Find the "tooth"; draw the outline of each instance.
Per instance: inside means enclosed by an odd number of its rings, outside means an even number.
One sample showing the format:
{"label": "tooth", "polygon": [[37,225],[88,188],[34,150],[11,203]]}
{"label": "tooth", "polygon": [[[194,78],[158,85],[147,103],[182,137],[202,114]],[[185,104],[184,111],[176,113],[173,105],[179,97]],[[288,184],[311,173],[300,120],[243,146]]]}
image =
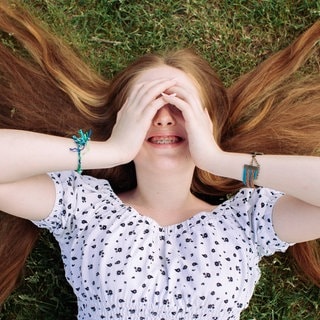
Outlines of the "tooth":
{"label": "tooth", "polygon": [[176,137],[154,137],[150,140],[154,143],[159,144],[168,144],[177,142],[179,139]]}

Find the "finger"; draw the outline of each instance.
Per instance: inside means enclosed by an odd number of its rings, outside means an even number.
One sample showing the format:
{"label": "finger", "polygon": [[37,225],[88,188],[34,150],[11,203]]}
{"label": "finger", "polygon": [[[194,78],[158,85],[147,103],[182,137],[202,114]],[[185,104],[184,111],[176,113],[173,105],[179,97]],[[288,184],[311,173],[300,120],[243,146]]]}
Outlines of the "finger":
{"label": "finger", "polygon": [[193,112],[189,103],[176,94],[172,94],[168,95],[166,94],[164,95],[163,96],[163,101],[164,99],[165,103],[169,103],[173,105],[181,111],[184,116],[188,118],[188,114],[194,113]]}
{"label": "finger", "polygon": [[133,91],[131,97],[135,102],[135,103],[139,109],[143,109],[150,104],[150,102],[157,98],[161,93],[162,92],[173,86],[176,82],[176,80],[172,79],[160,79],[145,83],[142,83],[136,87],[135,91]]}
{"label": "finger", "polygon": [[172,93],[168,94],[164,92],[161,92],[161,95],[165,97],[168,96],[175,97],[178,95],[176,93]]}
{"label": "finger", "polygon": [[202,106],[199,101],[195,100],[192,102],[186,101],[182,99],[178,96],[172,95],[164,95],[163,98],[165,102],[174,105],[181,112],[184,119],[188,128],[190,129],[193,127],[198,127],[199,125],[203,126],[210,128],[212,127],[211,120],[208,113],[206,111]]}
{"label": "finger", "polygon": [[151,102],[148,106],[148,107],[144,109],[143,113],[151,122],[153,118],[154,118],[158,110],[162,108],[167,103],[163,98],[161,95],[160,97],[159,97]]}
{"label": "finger", "polygon": [[[192,92],[187,90],[187,89],[176,86],[170,88],[170,92],[169,94],[165,93],[165,99],[168,103],[176,105],[176,107],[181,110],[180,111],[185,113],[185,116],[187,116],[186,112],[187,113],[193,116],[197,116],[203,111],[203,107],[201,102],[200,99],[197,94],[192,93]],[[185,103],[181,102],[184,101]],[[173,98],[178,98],[176,99]]]}
{"label": "finger", "polygon": [[161,83],[168,82],[170,82],[170,79],[162,78],[161,79],[157,79],[152,81],[144,82],[139,83],[134,85],[132,90],[131,91],[130,97],[138,98],[138,99],[146,95],[150,89],[151,90],[154,87]]}
{"label": "finger", "polygon": [[207,120],[207,122],[211,130],[212,132],[213,130],[213,125],[212,120],[210,116],[209,112],[207,108],[204,108],[205,113]]}
{"label": "finger", "polygon": [[140,93],[142,93],[142,100],[145,99],[149,100],[149,99],[153,100],[157,98],[162,94],[160,93],[167,90],[175,84],[175,80],[165,80],[159,82],[151,83],[143,87]]}

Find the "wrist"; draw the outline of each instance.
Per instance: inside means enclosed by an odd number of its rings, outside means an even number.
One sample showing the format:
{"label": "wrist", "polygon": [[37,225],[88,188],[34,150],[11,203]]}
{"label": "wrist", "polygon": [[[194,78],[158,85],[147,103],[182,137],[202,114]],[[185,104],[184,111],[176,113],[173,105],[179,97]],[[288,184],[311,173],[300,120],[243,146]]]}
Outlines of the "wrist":
{"label": "wrist", "polygon": [[241,181],[243,180],[243,169],[245,164],[250,164],[251,158],[250,154],[241,153],[227,152],[220,149],[215,155],[212,167],[213,167],[212,173],[219,176],[233,179]]}

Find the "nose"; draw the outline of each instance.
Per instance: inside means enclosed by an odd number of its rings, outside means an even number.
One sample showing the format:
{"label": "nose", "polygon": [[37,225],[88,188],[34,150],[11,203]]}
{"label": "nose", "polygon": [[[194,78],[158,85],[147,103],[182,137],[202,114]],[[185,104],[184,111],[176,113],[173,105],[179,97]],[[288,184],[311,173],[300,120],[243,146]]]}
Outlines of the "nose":
{"label": "nose", "polygon": [[167,126],[172,126],[176,124],[176,121],[171,111],[169,106],[163,106],[162,108],[158,110],[154,118],[153,119],[153,125],[156,126],[160,127]]}

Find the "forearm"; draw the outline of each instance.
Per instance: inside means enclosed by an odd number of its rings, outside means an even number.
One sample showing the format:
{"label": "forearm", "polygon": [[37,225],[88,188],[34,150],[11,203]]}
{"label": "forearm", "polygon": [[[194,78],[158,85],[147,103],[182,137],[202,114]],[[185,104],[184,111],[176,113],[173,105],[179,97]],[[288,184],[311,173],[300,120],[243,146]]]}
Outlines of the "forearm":
{"label": "forearm", "polygon": [[[77,168],[78,158],[78,153],[69,150],[77,146],[71,138],[64,138],[24,131],[2,129],[0,132],[0,144],[1,148],[0,167],[0,183],[8,182],[18,180],[35,175],[52,171],[73,170]],[[117,159],[117,154],[113,147],[106,142],[96,142],[90,141],[89,148],[82,153],[82,168],[87,169],[92,169],[106,167],[111,167],[119,164],[119,159]]]}
{"label": "forearm", "polygon": [[[308,203],[318,206],[320,206],[320,157],[302,156],[272,155],[263,155],[255,157],[260,165],[260,170],[258,178],[255,182],[255,184],[281,191]],[[247,154],[220,152],[215,161],[215,167],[211,171],[216,174],[238,180],[242,180],[243,168],[244,164],[249,164],[251,161],[251,155]]]}

